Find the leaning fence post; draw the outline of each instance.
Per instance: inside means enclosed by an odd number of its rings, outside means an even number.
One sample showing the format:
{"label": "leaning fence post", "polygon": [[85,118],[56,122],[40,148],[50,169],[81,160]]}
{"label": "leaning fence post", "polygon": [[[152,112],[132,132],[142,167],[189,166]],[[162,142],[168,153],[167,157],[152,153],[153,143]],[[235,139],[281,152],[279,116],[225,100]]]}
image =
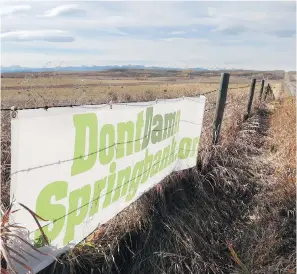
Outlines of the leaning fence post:
{"label": "leaning fence post", "polygon": [[213,123],[213,137],[212,142],[213,144],[217,144],[219,137],[220,130],[224,111],[226,99],[227,99],[227,95],[229,80],[230,74],[226,73],[222,73],[221,76],[220,86],[218,92],[215,115]]}
{"label": "leaning fence post", "polygon": [[251,83],[249,97],[247,109],[247,114],[246,112],[245,119],[247,119],[249,117],[251,110],[254,94],[255,87],[256,83],[256,79],[254,77],[251,81]]}
{"label": "leaning fence post", "polygon": [[266,88],[266,90],[264,96],[264,100],[265,102],[268,94],[269,87],[269,83]]}
{"label": "leaning fence post", "polygon": [[259,100],[263,99],[262,98],[262,95],[263,93],[265,80],[263,78],[261,81],[261,87],[260,91]]}
{"label": "leaning fence post", "polygon": [[266,91],[264,97],[265,102],[267,97],[267,96],[271,94],[273,98],[274,101],[275,97],[271,88],[270,84],[268,84],[266,88]]}

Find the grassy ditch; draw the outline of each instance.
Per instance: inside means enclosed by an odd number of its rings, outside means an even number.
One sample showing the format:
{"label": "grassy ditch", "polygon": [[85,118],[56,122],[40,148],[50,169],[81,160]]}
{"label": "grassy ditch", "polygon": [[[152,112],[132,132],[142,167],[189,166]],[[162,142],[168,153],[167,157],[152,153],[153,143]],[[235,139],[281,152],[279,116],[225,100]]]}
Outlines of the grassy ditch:
{"label": "grassy ditch", "polygon": [[84,242],[68,253],[60,257],[58,261],[40,273],[175,273],[295,273],[295,191],[295,183],[287,184],[284,188],[282,177],[274,175],[274,171],[278,168],[271,156],[270,146],[276,132],[269,128],[276,114],[264,108],[258,108],[254,116],[242,124],[234,120],[231,127],[230,138],[225,138],[224,145],[203,147],[196,168],[173,174],[109,222],[99,229]]}

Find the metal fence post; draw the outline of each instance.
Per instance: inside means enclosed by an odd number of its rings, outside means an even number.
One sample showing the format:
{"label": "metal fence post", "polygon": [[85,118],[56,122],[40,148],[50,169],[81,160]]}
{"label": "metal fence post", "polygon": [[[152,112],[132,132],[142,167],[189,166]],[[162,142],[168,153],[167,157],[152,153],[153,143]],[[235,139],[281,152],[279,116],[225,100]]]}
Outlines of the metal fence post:
{"label": "metal fence post", "polygon": [[222,73],[221,76],[220,86],[218,92],[215,115],[213,123],[213,137],[212,142],[213,144],[217,144],[219,137],[222,120],[226,101],[230,74],[226,73]]}
{"label": "metal fence post", "polygon": [[251,85],[250,90],[248,103],[247,110],[247,114],[246,112],[245,119],[247,119],[249,117],[251,110],[254,94],[255,87],[256,83],[256,79],[254,77],[251,81]]}
{"label": "metal fence post", "polygon": [[262,98],[262,95],[263,93],[265,80],[263,78],[261,81],[261,87],[260,91],[259,100],[263,99]]}

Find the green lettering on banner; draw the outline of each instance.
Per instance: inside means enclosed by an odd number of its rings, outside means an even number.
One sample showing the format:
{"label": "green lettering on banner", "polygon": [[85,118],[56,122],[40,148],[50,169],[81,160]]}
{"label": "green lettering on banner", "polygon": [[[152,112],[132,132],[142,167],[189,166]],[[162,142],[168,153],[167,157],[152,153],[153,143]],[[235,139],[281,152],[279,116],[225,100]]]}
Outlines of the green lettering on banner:
{"label": "green lettering on banner", "polygon": [[153,114],[153,107],[148,107],[146,110],[146,116],[145,127],[144,136],[142,144],[142,150],[146,148],[148,146],[150,139],[151,134],[151,130]]}
{"label": "green lettering on banner", "polygon": [[168,165],[169,159],[170,149],[170,145],[166,147],[165,147],[162,152],[162,162],[161,160],[159,171],[160,171],[166,168],[169,164]]}
{"label": "green lettering on banner", "polygon": [[153,159],[153,155],[148,153],[148,149],[146,149],[144,163],[144,171],[141,182],[143,184],[147,181],[149,177],[152,164]]}
{"label": "green lettering on banner", "polygon": [[[72,176],[86,172],[92,169],[98,160],[101,165],[110,164],[108,174],[103,174],[100,180],[85,185],[68,193],[68,183],[64,181],[59,181],[49,184],[40,192],[36,202],[36,213],[46,219],[53,222],[44,228],[45,233],[51,242],[63,233],[63,240],[64,246],[75,239],[75,232],[82,224],[88,216],[92,217],[100,211],[105,209],[122,198],[127,202],[135,198],[139,185],[145,183],[151,178],[175,162],[177,158],[182,159],[196,156],[199,144],[199,137],[192,138],[186,137],[182,138],[179,145],[176,141],[174,134],[178,133],[181,114],[180,110],[176,112],[153,115],[154,107],[149,107],[144,111],[139,112],[135,122],[131,121],[121,122],[116,125],[106,124],[101,126],[100,137],[98,133],[98,120],[96,114],[92,113],[73,115],[75,130],[74,160],[70,170]],[[144,150],[144,159],[132,165],[126,159],[119,160],[118,164],[130,165],[121,170],[117,171],[117,160]],[[165,140],[163,148],[154,154],[149,152],[149,143],[156,144]],[[68,212],[66,204],[62,204],[60,200],[68,197]],[[34,233],[35,239],[40,239],[41,234],[39,230]],[[102,169],[98,166],[98,173]],[[156,150],[157,145],[151,148]],[[172,138],[171,142],[168,138]]]}
{"label": "green lettering on banner", "polygon": [[83,222],[87,215],[89,206],[91,191],[91,186],[89,185],[85,185],[85,186],[79,189],[70,192],[69,199],[69,206],[67,219],[66,230],[64,240],[64,245],[66,245],[73,240],[74,240],[75,232],[75,228]]}
{"label": "green lettering on banner", "polygon": [[162,150],[158,151],[154,156],[153,165],[151,168],[150,177],[152,177],[158,173],[159,171],[160,164],[162,155]]}
{"label": "green lettering on banner", "polygon": [[134,166],[134,167],[131,180],[129,185],[129,189],[128,193],[126,197],[126,202],[127,202],[133,198],[136,192],[141,181],[141,177],[143,172],[144,166],[144,162],[143,160],[139,162],[137,162]]}
{"label": "green lettering on banner", "polygon": [[112,124],[105,124],[102,128],[100,134],[99,160],[102,165],[104,165],[109,164],[112,160],[114,156],[115,146],[116,146],[115,141],[115,132],[114,128]]}
{"label": "green lettering on banner", "polygon": [[108,177],[108,181],[107,190],[105,196],[105,198],[103,204],[103,209],[109,206],[111,202],[112,193],[114,188],[116,176],[115,170],[116,172],[116,164],[114,161],[110,166],[110,175]]}
{"label": "green lettering on banner", "polygon": [[176,159],[176,144],[175,137],[173,137],[172,140],[170,152],[170,155],[168,159],[168,165],[173,164]]}
{"label": "green lettering on banner", "polygon": [[[71,176],[77,175],[81,173],[85,172],[89,170],[93,167],[96,162],[97,152],[97,146],[98,136],[97,138],[98,130],[98,123],[96,114],[92,113],[88,113],[86,114],[82,114],[74,115],[73,118],[75,129],[75,139],[74,156],[74,160],[71,169]],[[89,138],[88,143],[87,140],[87,130],[88,128]],[[87,143],[88,144],[88,151],[86,152]],[[86,154],[87,158],[84,158]]]}
{"label": "green lettering on banner", "polygon": [[176,113],[174,112],[172,113],[166,113],[165,116],[164,125],[164,129],[163,140],[170,137],[174,134],[175,120]]}
{"label": "green lettering on banner", "polygon": [[131,168],[129,165],[128,167],[118,172],[116,190],[115,188],[114,194],[112,199],[112,203],[113,203],[119,199],[119,198],[125,196],[128,188],[128,183],[130,179],[131,172]]}
{"label": "green lettering on banner", "polygon": [[199,137],[195,137],[193,140],[192,146],[192,150],[190,156],[193,157],[197,155],[199,144],[200,139]]}
{"label": "green lettering on banner", "polygon": [[178,133],[179,129],[180,119],[181,115],[181,111],[180,110],[176,112],[175,121],[174,129],[173,133],[175,134]]}
{"label": "green lettering on banner", "polygon": [[[66,212],[66,208],[61,204],[52,204],[51,201],[53,196],[57,202],[62,199],[67,197],[68,187],[68,183],[64,181],[58,181],[51,183],[44,187],[39,194],[36,201],[36,214],[43,217],[45,220],[53,221],[51,230],[48,226],[43,227],[44,232],[50,241],[54,240],[58,236],[62,230],[64,225]],[[41,237],[41,233],[39,229],[35,233],[34,237],[36,242],[40,241]]]}
{"label": "green lettering on banner", "polygon": [[186,159],[188,157],[191,150],[192,140],[192,139],[187,137],[185,138],[184,138],[180,141],[178,155],[179,159]]}
{"label": "green lettering on banner", "polygon": [[162,141],[163,127],[163,119],[162,115],[158,114],[159,115],[155,115],[153,119],[153,125],[154,127],[151,134],[152,134],[151,138],[152,144],[155,144]]}
{"label": "green lettering on banner", "polygon": [[[117,139],[118,141],[116,153],[116,157],[117,159],[122,158],[122,157],[131,155],[133,152],[134,131],[134,123],[131,121],[127,121],[129,122],[125,122],[119,123],[117,127],[118,135]],[[126,150],[125,152],[125,148],[126,146]]]}
{"label": "green lettering on banner", "polygon": [[100,197],[102,192],[106,186],[106,181],[107,177],[104,177],[104,178],[95,182],[94,187],[94,191],[92,203],[91,208],[89,214],[89,216],[92,216],[98,212],[100,203],[100,198],[104,198],[102,197]]}
{"label": "green lettering on banner", "polygon": [[141,139],[142,129],[144,125],[143,112],[145,111],[141,111],[137,116],[136,126],[136,130],[135,145],[135,152],[139,152],[141,149]]}

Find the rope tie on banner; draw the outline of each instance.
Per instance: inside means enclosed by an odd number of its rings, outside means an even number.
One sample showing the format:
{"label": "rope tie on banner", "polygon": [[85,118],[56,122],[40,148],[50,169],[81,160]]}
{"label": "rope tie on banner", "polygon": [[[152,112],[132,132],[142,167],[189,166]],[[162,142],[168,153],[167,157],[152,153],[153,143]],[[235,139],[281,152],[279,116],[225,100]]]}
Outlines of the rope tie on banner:
{"label": "rope tie on banner", "polygon": [[157,97],[155,102],[156,102],[157,105],[158,101],[158,99]]}
{"label": "rope tie on banner", "polygon": [[109,103],[110,109],[112,109],[112,99]]}
{"label": "rope tie on banner", "polygon": [[11,116],[12,118],[16,118],[17,114],[17,107],[16,106],[12,106],[11,109]]}

